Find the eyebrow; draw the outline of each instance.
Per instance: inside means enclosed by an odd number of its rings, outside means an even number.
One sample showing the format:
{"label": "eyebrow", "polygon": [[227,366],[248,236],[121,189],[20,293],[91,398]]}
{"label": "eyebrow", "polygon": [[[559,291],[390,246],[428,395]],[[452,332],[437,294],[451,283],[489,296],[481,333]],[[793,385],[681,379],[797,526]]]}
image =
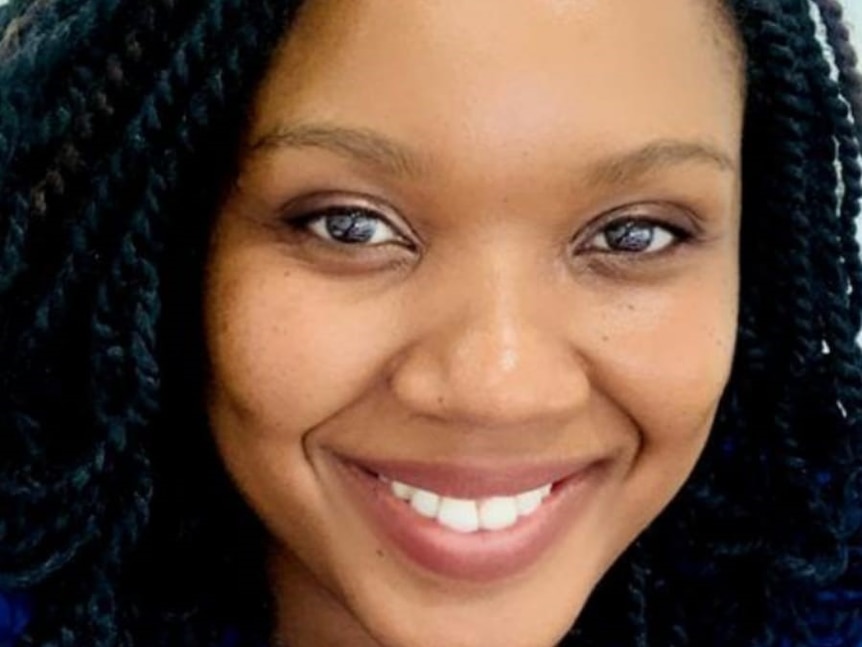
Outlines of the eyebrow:
{"label": "eyebrow", "polygon": [[391,175],[400,176],[418,176],[422,174],[424,166],[418,155],[406,146],[369,129],[346,127],[328,124],[301,123],[280,126],[256,140],[247,151],[253,155],[272,150],[298,148],[318,148],[377,167]]}
{"label": "eyebrow", "polygon": [[[348,127],[322,123],[298,123],[282,125],[254,141],[246,150],[253,156],[283,149],[318,148],[376,167],[393,176],[421,176],[426,166],[421,156],[407,146],[370,129]],[[592,184],[611,185],[625,185],[662,169],[685,164],[702,164],[724,172],[734,172],[736,164],[730,154],[707,142],[694,140],[658,139],[629,151],[611,154],[590,163],[587,168],[587,179]]]}
{"label": "eyebrow", "polygon": [[737,166],[730,154],[711,144],[702,141],[692,140],[659,139],[628,152],[610,155],[591,165],[588,174],[589,180],[594,183],[609,185],[621,185],[633,182],[642,177],[665,168],[686,164],[701,164],[723,172],[734,172]]}

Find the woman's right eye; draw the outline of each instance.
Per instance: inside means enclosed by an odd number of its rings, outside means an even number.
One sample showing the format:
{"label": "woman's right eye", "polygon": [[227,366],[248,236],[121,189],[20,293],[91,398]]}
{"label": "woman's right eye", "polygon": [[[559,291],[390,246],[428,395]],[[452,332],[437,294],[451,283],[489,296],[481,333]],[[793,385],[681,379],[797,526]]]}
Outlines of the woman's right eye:
{"label": "woman's right eye", "polygon": [[362,247],[374,247],[393,243],[404,244],[405,239],[385,218],[373,211],[365,208],[345,206],[331,208],[301,217],[293,222],[294,226],[308,231],[322,240],[339,245]]}

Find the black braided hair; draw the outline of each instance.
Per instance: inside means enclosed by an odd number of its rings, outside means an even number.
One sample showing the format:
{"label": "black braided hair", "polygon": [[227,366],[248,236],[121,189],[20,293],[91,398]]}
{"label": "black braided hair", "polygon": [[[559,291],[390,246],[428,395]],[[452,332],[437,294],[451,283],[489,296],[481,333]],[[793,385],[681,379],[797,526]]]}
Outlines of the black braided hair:
{"label": "black braided hair", "polygon": [[[200,391],[206,359],[200,334],[201,275],[210,223],[234,169],[250,99],[300,2],[285,0],[15,0],[0,10],[0,515],[0,590],[30,592],[34,611],[22,644],[42,647],[159,645],[183,647],[218,644],[232,630],[238,645],[263,644],[270,632],[271,604],[263,570],[264,532],[227,480],[208,435]],[[844,598],[862,590],[862,357],[855,341],[862,317],[862,265],[854,231],[862,192],[862,81],[837,0],[725,0],[744,46],[748,81],[745,129],[741,308],[734,370],[704,456],[683,492],[607,574],[564,644],[583,646],[704,647],[814,645],[832,630],[850,645],[862,640],[862,612]],[[822,23],[826,43],[816,40],[817,22]]]}
{"label": "black braided hair", "polygon": [[[36,611],[24,642],[35,645],[102,645],[162,643],[203,644],[221,627],[205,618],[196,624],[192,606],[164,600],[158,613],[146,603],[165,580],[138,583],[135,573],[152,570],[151,554],[141,548],[169,541],[163,533],[175,498],[154,488],[161,465],[152,464],[154,427],[174,436],[183,420],[168,418],[159,338],[168,338],[170,318],[161,316],[167,243],[181,225],[166,214],[181,214],[201,232],[218,196],[207,188],[226,171],[245,112],[239,97],[250,95],[291,7],[264,2],[125,2],[101,0],[94,2],[20,2],[8,13],[2,49],[2,135],[0,139],[3,281],[0,292],[2,391],[0,406],[2,482],[0,489],[0,588],[33,590]],[[202,168],[199,155],[221,161]]]}

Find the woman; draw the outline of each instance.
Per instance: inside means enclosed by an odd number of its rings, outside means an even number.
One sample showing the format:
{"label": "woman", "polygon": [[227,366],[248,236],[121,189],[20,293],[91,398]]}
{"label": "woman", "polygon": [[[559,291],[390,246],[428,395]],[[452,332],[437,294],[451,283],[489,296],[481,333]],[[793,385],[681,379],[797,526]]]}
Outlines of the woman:
{"label": "woman", "polygon": [[[862,269],[853,230],[861,195],[862,83],[834,0],[684,0],[404,2],[317,0],[306,2],[56,0],[13,3],[3,16],[0,140],[0,300],[0,502],[0,588],[24,601],[28,616],[18,642],[28,645],[661,645],[862,645],[859,596],[861,359],[855,343],[862,303]],[[827,50],[815,38],[816,18],[826,27]]]}

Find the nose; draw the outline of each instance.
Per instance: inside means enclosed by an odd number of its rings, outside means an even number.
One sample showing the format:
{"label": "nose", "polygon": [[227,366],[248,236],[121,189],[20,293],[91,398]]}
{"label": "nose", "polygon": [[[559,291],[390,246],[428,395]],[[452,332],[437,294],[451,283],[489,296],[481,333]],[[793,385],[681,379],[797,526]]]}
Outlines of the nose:
{"label": "nose", "polygon": [[509,263],[483,263],[476,260],[468,270],[426,286],[411,304],[417,333],[391,373],[391,388],[402,403],[415,413],[471,427],[502,427],[558,424],[575,416],[589,398],[590,384],[584,362],[571,331],[571,311],[558,289],[536,271],[520,269]]}

